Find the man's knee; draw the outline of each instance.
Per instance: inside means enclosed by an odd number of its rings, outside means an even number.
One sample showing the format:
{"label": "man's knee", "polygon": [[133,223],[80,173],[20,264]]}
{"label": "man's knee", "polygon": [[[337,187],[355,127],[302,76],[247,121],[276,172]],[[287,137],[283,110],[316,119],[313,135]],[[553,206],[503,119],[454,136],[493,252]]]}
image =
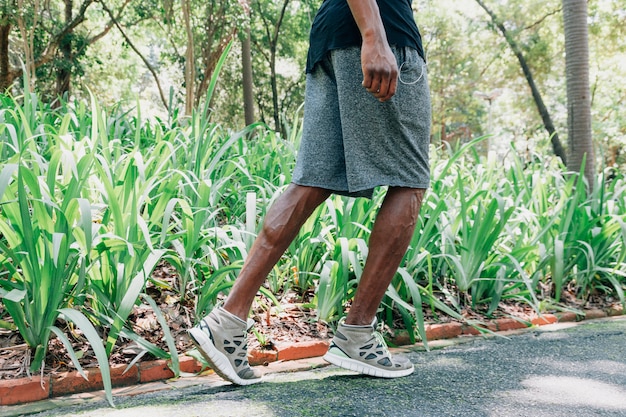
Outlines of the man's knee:
{"label": "man's knee", "polygon": [[262,229],[262,233],[269,244],[276,245],[282,244],[285,239],[291,239],[293,234],[311,214],[315,208],[327,198],[330,192],[321,188],[301,186],[291,183],[285,191],[274,203],[268,213],[263,223]]}
{"label": "man's knee", "polygon": [[390,187],[387,193],[386,200],[401,210],[405,210],[409,214],[413,214],[417,219],[422,202],[426,190],[422,188],[394,187]]}

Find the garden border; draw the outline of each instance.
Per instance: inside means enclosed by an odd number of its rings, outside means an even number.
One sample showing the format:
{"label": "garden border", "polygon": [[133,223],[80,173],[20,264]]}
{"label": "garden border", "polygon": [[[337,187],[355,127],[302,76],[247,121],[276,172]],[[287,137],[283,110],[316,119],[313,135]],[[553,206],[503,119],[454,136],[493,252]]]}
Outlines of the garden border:
{"label": "garden border", "polygon": [[[0,406],[24,404],[76,393],[97,391],[103,389],[102,377],[98,368],[84,369],[89,380],[85,380],[76,370],[52,376],[34,376],[0,381]],[[496,332],[523,329],[536,326],[567,322],[572,322],[624,315],[624,311],[618,308],[610,308],[605,311],[598,309],[584,310],[584,315],[578,315],[572,312],[544,314],[529,321],[512,318],[503,318],[485,322],[484,327],[487,331]],[[326,353],[329,340],[314,340],[312,341],[279,344],[272,350],[253,349],[249,354],[249,361],[252,366],[266,365],[271,362],[286,361],[318,357]],[[170,379],[175,376],[165,360],[136,363],[125,371],[128,365],[116,365],[111,367],[111,378],[113,387],[122,387]],[[425,325],[427,340],[449,339],[461,336],[473,336],[482,333],[474,327],[456,322],[438,324]],[[180,372],[197,374],[202,372],[202,367],[192,356],[180,355]],[[397,333],[390,342],[398,346],[412,345],[406,331]],[[210,369],[205,373],[213,373]]]}

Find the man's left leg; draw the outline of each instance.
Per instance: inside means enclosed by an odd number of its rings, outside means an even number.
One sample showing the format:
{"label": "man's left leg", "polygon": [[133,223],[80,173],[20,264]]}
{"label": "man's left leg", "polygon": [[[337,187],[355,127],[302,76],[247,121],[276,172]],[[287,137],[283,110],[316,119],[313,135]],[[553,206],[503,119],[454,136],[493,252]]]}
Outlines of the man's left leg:
{"label": "man's left leg", "polygon": [[266,277],[297,234],[303,224],[313,212],[329,195],[330,191],[324,189],[290,184],[285,191],[270,208],[264,220],[263,225],[223,306],[216,308],[196,326],[189,330],[189,334],[194,344],[217,373],[226,379],[240,385],[254,384],[261,381],[260,375],[250,368],[247,359],[247,335],[249,328],[247,319],[253,300]]}
{"label": "man's left leg", "polygon": [[382,299],[406,251],[414,232],[425,190],[408,188],[390,187],[377,216],[369,241],[369,252],[363,273],[351,308],[345,320],[341,321],[325,359],[334,364],[355,371],[373,376],[390,378],[408,375],[413,372],[413,365],[405,358],[391,356],[382,337],[375,329],[375,315]]}

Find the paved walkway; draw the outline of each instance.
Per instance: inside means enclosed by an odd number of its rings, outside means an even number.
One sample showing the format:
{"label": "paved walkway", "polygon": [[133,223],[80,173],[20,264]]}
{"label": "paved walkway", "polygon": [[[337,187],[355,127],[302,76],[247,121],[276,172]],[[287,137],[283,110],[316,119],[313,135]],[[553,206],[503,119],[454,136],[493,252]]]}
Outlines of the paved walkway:
{"label": "paved walkway", "polygon": [[626,416],[626,317],[577,323],[557,324],[503,334],[507,337],[470,337],[431,343],[436,349],[426,352],[415,349],[409,352],[410,359],[416,364],[416,372],[409,377],[391,380],[383,380],[360,376],[333,366],[327,366],[319,359],[270,364],[265,370],[265,383],[244,387],[237,387],[225,383],[216,376],[182,378],[174,383],[149,384],[118,390],[115,395],[116,409],[110,408],[103,400],[102,394],[83,394],[20,406],[0,407],[0,416],[34,415],[39,416],[116,416],[171,417],[208,416],[212,417],[387,416],[399,417],[408,416],[495,416],[561,417]]}

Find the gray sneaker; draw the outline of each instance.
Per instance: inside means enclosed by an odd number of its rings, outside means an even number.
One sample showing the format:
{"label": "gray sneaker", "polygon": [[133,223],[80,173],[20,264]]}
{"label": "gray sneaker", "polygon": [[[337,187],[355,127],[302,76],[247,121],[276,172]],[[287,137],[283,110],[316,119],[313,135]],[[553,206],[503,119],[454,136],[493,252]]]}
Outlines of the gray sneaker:
{"label": "gray sneaker", "polygon": [[362,326],[348,325],[341,318],[337,330],[323,359],[330,363],[349,370],[376,377],[387,378],[404,377],[414,372],[414,365],[405,357],[399,355],[392,357],[382,336],[376,329],[376,319],[369,325]]}
{"label": "gray sneaker", "polygon": [[247,333],[253,323],[247,323],[236,316],[219,307],[215,309],[196,326],[188,331],[192,341],[217,374],[229,381],[239,385],[248,385],[261,382],[261,375],[254,371],[249,365],[247,357]]}

